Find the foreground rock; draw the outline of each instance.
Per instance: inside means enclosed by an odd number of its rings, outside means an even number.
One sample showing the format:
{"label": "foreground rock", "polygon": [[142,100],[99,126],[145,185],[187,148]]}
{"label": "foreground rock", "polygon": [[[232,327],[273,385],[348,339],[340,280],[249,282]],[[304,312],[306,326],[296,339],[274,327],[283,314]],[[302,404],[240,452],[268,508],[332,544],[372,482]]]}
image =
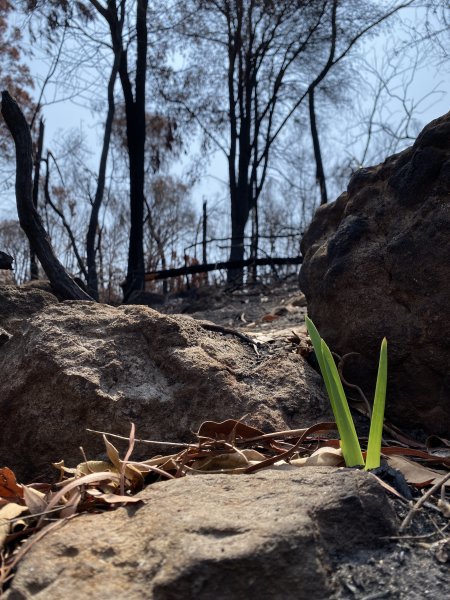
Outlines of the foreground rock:
{"label": "foreground rock", "polygon": [[[189,441],[202,421],[247,417],[246,421],[265,430],[304,427],[322,420],[330,420],[330,411],[319,377],[298,354],[259,356],[252,345],[234,336],[211,331],[189,317],[164,315],[143,306],[113,307],[94,303],[69,301],[49,306],[22,322],[22,327],[0,345],[0,413],[2,417],[2,434],[0,438],[0,465],[8,465],[22,481],[48,476],[51,463],[63,459],[71,466],[83,460],[78,446],[82,446],[90,459],[105,451],[101,437],[85,432],[88,428],[128,435],[131,421],[136,424],[137,436],[145,439],[171,441]],[[149,457],[150,447],[139,445],[136,456]]]}
{"label": "foreground rock", "polygon": [[349,380],[361,386],[371,397],[374,388],[377,360],[381,339],[386,335],[389,343],[389,381],[387,415],[399,425],[422,426],[430,432],[446,436],[450,434],[450,113],[427,125],[412,147],[388,159],[382,165],[358,171],[351,180],[347,192],[341,195],[336,202],[320,208],[303,239],[302,250],[305,257],[300,276],[301,287],[307,297],[309,314],[332,349],[342,355],[351,352],[360,352],[360,357],[349,360],[345,371]]}
{"label": "foreground rock", "polygon": [[[288,472],[267,471],[249,476],[201,475],[152,485],[140,494],[145,503],[142,507],[124,508],[112,513],[81,516],[48,535],[35,545],[21,563],[6,600],[42,599],[63,600],[69,598],[171,600],[247,600],[325,599],[333,597],[338,587],[329,576],[338,564],[356,562],[359,554],[387,545],[381,538],[395,533],[395,517],[383,490],[371,475],[358,471],[292,467]],[[365,594],[380,590],[375,586],[364,590]]]}

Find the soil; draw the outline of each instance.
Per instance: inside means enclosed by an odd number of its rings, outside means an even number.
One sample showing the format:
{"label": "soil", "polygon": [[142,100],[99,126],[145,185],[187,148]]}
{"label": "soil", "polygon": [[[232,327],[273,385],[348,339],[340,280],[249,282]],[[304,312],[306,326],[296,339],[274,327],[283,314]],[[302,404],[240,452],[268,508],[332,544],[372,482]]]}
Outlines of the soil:
{"label": "soil", "polygon": [[[336,556],[335,569],[330,575],[337,589],[335,600],[374,600],[383,599],[420,600],[428,598],[438,600],[450,598],[450,522],[436,506],[436,497],[425,504],[415,516],[407,530],[395,537],[384,541],[377,550],[369,553],[365,551],[347,556]],[[224,328],[223,335],[232,335],[227,329],[232,329],[259,342],[257,349],[260,353],[300,352],[305,355],[309,354],[304,319],[307,310],[305,296],[299,291],[297,278],[293,276],[283,281],[269,285],[255,285],[245,289],[229,290],[222,288],[204,288],[186,293],[184,297],[172,298],[163,306],[154,307],[167,314],[185,313],[200,321],[208,321]],[[409,501],[403,500],[387,492],[396,511],[400,524],[423,492],[410,486],[413,499]],[[357,429],[362,436],[368,432],[368,420],[362,415],[354,414]]]}

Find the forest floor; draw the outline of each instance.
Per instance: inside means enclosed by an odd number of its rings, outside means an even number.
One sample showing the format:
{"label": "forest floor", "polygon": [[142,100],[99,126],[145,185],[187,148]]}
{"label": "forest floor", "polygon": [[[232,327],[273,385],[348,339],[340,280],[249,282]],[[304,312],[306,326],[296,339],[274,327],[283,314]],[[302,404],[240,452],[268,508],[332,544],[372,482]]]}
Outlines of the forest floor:
{"label": "forest floor", "polygon": [[[408,529],[397,536],[383,541],[376,550],[352,555],[351,560],[342,562],[342,555],[336,562],[335,568],[330,575],[338,590],[334,598],[338,600],[368,600],[389,599],[420,600],[428,598],[438,600],[450,598],[450,515],[445,515],[436,506],[436,497],[428,502],[415,515]],[[258,285],[234,291],[211,287],[189,292],[182,298],[173,299],[158,310],[167,314],[185,313],[201,321],[207,320],[221,327],[235,330],[262,344],[261,348],[264,353],[296,352],[304,350],[306,329],[304,319],[307,310],[305,296],[299,291],[297,279],[293,277],[270,285]],[[410,486],[413,500],[407,501],[388,493],[400,524],[426,489],[420,490]],[[368,419],[362,415],[354,414],[357,431],[365,435],[368,430]]]}

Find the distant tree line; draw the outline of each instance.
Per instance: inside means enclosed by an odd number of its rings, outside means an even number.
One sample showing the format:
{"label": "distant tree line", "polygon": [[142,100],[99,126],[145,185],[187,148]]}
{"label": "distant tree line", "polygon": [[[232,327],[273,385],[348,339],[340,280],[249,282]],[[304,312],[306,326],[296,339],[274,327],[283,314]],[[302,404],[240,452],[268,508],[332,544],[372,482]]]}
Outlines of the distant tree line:
{"label": "distant tree line", "polygon": [[[0,0],[0,85],[17,99],[28,121],[33,142],[32,201],[63,264],[82,279],[91,298],[110,300],[126,263],[126,272],[122,286],[124,300],[145,289],[145,271],[175,266],[184,248],[197,238],[202,219],[192,203],[191,190],[207,167],[209,154],[222,153],[228,176],[228,207],[219,214],[209,198],[209,236],[219,233],[230,237],[229,260],[257,259],[269,231],[274,239],[264,247],[268,253],[282,230],[305,226],[317,201],[326,204],[352,170],[376,156],[377,144],[395,151],[416,135],[420,101],[410,102],[408,89],[422,59],[446,61],[447,7],[444,1],[277,0],[36,0],[18,1]],[[102,134],[97,167],[93,167],[89,149],[79,134],[68,133],[50,147],[45,135],[45,110],[50,88],[62,96],[76,98],[95,111]],[[357,155],[331,160],[330,123],[350,109],[362,115],[358,132],[363,142],[355,145]],[[35,278],[40,274],[34,248],[19,252],[12,221],[0,223],[0,246],[10,245],[15,252],[18,271]],[[360,56],[370,42],[389,28],[397,32],[406,13],[407,33],[392,44],[374,66]],[[0,148],[5,156],[0,171],[5,183],[11,180],[13,148],[4,125],[0,122]],[[45,49],[48,69],[38,82],[33,79],[28,55],[34,43]],[[401,103],[401,112],[393,120],[383,109],[385,98]],[[240,285],[245,280],[242,267],[228,270],[228,282]],[[421,101],[440,92],[428,89]],[[425,19],[422,23],[414,19],[416,9]],[[366,86],[365,103],[357,92]],[[350,131],[355,119],[340,126]]]}

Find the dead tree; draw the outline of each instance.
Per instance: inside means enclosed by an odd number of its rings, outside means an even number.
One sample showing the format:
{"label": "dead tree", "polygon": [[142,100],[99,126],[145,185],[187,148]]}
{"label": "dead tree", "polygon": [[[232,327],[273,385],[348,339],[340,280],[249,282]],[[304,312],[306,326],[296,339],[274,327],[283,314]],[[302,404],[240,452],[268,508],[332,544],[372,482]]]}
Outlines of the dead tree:
{"label": "dead tree", "polygon": [[53,289],[62,299],[73,300],[93,300],[90,296],[77,285],[67,272],[56,256],[51,245],[49,238],[33,202],[32,189],[32,173],[33,169],[31,133],[25,118],[19,107],[7,91],[3,91],[1,111],[7,126],[14,140],[16,149],[16,196],[17,208],[20,224],[28,238],[30,246],[40,262],[48,278]]}

